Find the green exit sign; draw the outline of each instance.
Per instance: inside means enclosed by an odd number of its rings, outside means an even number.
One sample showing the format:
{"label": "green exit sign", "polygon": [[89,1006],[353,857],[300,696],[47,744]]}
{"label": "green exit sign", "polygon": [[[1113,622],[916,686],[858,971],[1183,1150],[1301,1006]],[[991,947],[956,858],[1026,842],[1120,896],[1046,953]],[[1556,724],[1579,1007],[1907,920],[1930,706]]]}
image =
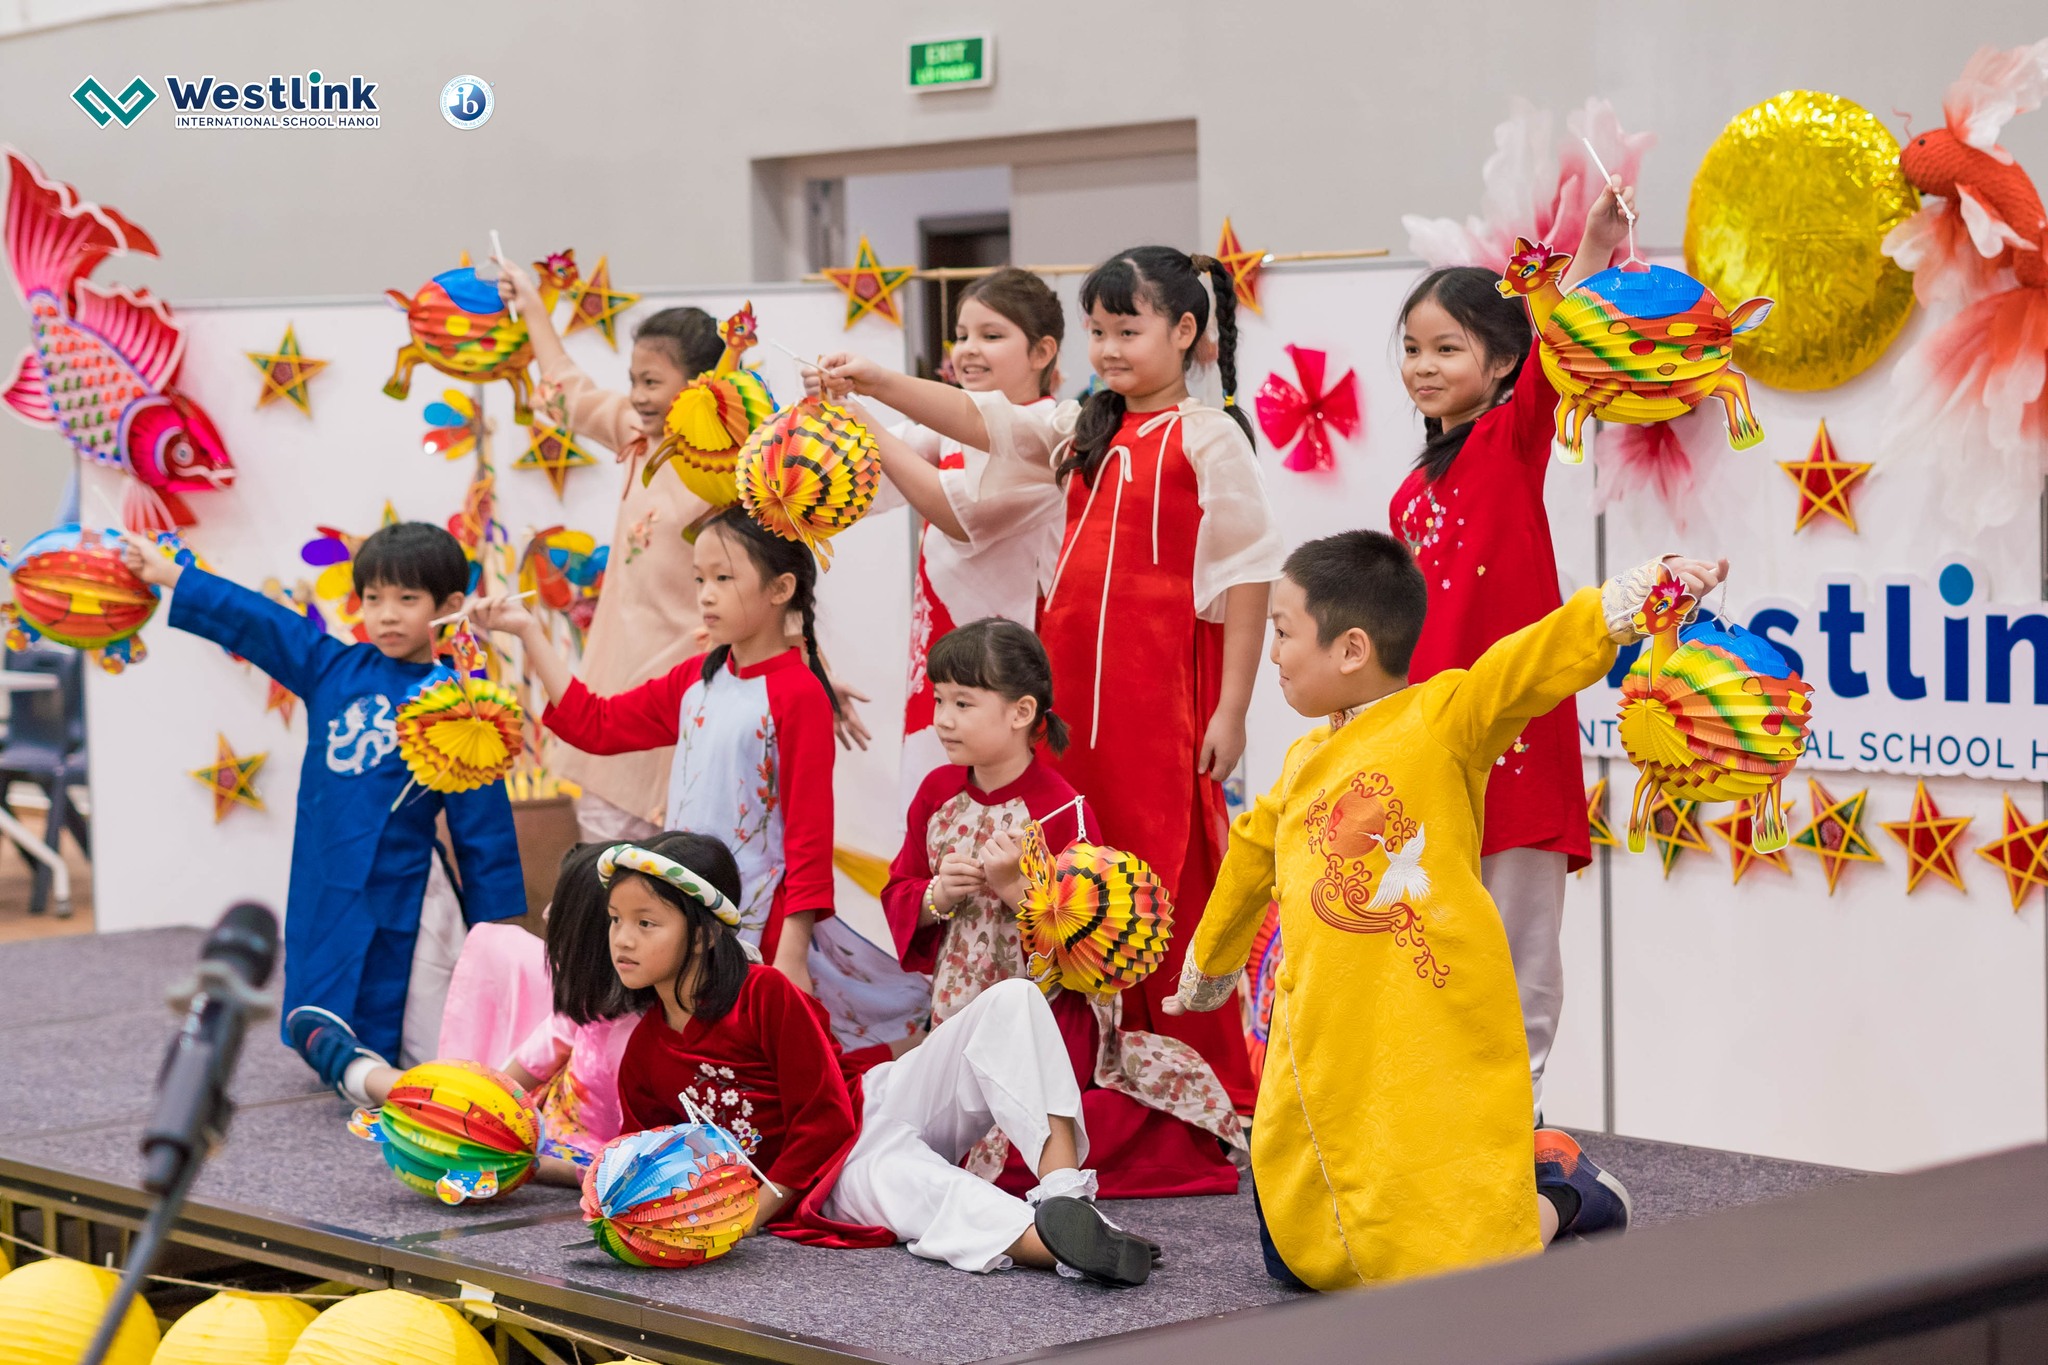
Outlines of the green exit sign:
{"label": "green exit sign", "polygon": [[914,42],[909,47],[908,86],[911,91],[951,90],[991,86],[993,82],[993,40],[991,35],[981,35]]}

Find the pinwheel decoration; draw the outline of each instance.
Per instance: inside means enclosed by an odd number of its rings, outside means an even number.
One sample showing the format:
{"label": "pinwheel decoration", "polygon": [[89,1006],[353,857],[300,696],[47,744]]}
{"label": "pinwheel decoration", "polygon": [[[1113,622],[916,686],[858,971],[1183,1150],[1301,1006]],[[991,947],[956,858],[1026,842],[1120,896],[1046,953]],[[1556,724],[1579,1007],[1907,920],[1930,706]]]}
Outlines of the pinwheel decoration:
{"label": "pinwheel decoration", "polygon": [[1086,842],[1075,842],[1055,858],[1047,845],[1041,825],[1034,821],[1026,825],[1020,867],[1027,886],[1016,913],[1028,972],[1049,994],[1055,986],[1095,995],[1123,990],[1145,979],[1162,963],[1170,937],[1173,907],[1164,886],[1148,864],[1133,855]]}
{"label": "pinwheel decoration", "polygon": [[504,1074],[467,1060],[437,1060],[418,1065],[400,1075],[381,1109],[358,1109],[350,1121],[350,1132],[379,1144],[389,1169],[407,1186],[451,1205],[508,1194],[531,1178],[541,1134],[538,1116],[519,1101],[515,1084]]}
{"label": "pinwheel decoration", "polygon": [[784,538],[801,542],[813,550],[822,565],[829,568],[829,539],[861,518],[875,499],[881,476],[880,457],[872,434],[840,405],[812,395],[796,403],[756,429],[739,454],[737,465],[738,498],[755,521]]}
{"label": "pinwheel decoration", "polygon": [[741,1239],[754,1217],[760,1184],[743,1149],[730,1133],[710,1124],[690,1123],[626,1134],[606,1145],[584,1177],[581,1211],[602,1250],[630,1266],[682,1268],[697,1266],[725,1254]]}
{"label": "pinwheel decoration", "polygon": [[567,619],[579,646],[592,621],[608,564],[609,547],[597,545],[592,535],[557,525],[535,532],[522,554],[519,567],[519,588],[534,594],[541,606],[560,613]]}
{"label": "pinwheel decoration", "polygon": [[441,398],[428,404],[423,414],[430,427],[423,440],[423,452],[453,461],[473,453],[476,446],[476,405],[471,397],[460,390],[451,388],[443,391]]}
{"label": "pinwheel decoration", "polygon": [[1331,433],[1351,440],[1360,434],[1362,424],[1355,370],[1348,369],[1333,383],[1326,385],[1327,353],[1319,350],[1289,345],[1284,348],[1294,364],[1298,383],[1291,383],[1276,373],[1269,374],[1256,397],[1256,409],[1261,429],[1276,449],[1294,443],[1283,462],[1286,468],[1297,471],[1326,470],[1334,466]]}

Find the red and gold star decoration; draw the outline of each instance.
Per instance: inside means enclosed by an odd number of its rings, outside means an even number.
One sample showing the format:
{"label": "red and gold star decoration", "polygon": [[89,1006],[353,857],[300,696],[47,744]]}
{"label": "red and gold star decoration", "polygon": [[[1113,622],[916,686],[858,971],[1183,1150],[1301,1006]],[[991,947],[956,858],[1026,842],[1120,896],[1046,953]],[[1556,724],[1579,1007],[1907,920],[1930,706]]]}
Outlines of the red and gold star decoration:
{"label": "red and gold star decoration", "polygon": [[568,471],[572,468],[597,464],[596,459],[583,449],[568,430],[543,423],[537,417],[531,428],[528,447],[514,464],[514,469],[537,470],[546,474],[559,501],[563,498]]}
{"label": "red and gold star decoration", "polygon": [[1230,220],[1227,216],[1224,221],[1215,255],[1230,276],[1234,292],[1240,304],[1262,315],[1257,293],[1259,274],[1268,254],[1264,249],[1248,250],[1243,247]]}
{"label": "red and gold star decoration", "polygon": [[237,803],[260,811],[264,808],[262,800],[253,788],[253,778],[268,757],[266,751],[244,756],[237,755],[223,734],[217,734],[218,750],[215,764],[192,771],[190,775],[210,788],[214,803],[214,819],[217,824]]}
{"label": "red and gold star decoration", "polygon": [[1648,815],[1648,833],[1667,879],[1673,865],[1683,851],[1712,852],[1696,819],[1702,801],[1674,797],[1668,792],[1660,791],[1651,803]]}
{"label": "red and gold star decoration", "polygon": [[[1603,777],[1597,781],[1588,793],[1587,814],[1590,843],[1595,846],[1618,847],[1605,811],[1608,780]],[[1587,867],[1582,867],[1577,874],[1582,878],[1590,867],[1590,862]]]}
{"label": "red and gold star decoration", "polygon": [[2036,886],[2048,888],[2048,820],[2029,825],[2009,796],[2004,799],[2004,836],[1977,849],[1980,855],[2000,868],[2005,875],[2012,908],[2016,914],[2032,888]]}
{"label": "red and gold star decoration", "polygon": [[1859,790],[1847,798],[1838,801],[1816,780],[1809,778],[1812,821],[1792,838],[1791,846],[1799,847],[1821,859],[1832,897],[1844,867],[1851,862],[1882,863],[1882,859],[1870,845],[1860,825],[1868,794],[1868,789]]}
{"label": "red and gold star decoration", "polygon": [[597,329],[615,351],[617,318],[639,301],[640,295],[613,289],[610,282],[607,257],[602,256],[588,277],[579,278],[570,286],[569,295],[571,310],[564,329],[565,336],[584,329]]}
{"label": "red and gold star decoration", "polygon": [[820,272],[847,296],[845,327],[849,330],[864,316],[871,312],[901,327],[904,319],[892,293],[913,277],[915,267],[882,267],[868,239],[863,235],[860,240],[855,264],[851,267],[830,267]]}
{"label": "red and gold star decoration", "polygon": [[1732,884],[1739,884],[1748,870],[1758,864],[1769,866],[1789,875],[1792,871],[1788,855],[1783,848],[1768,854],[1757,853],[1753,847],[1753,830],[1754,798],[1742,798],[1732,813],[1708,822],[1707,828],[1727,841],[1730,848],[1732,871]]}
{"label": "red and gold star decoration", "polygon": [[1940,812],[1923,782],[1917,783],[1910,818],[1904,821],[1882,823],[1881,827],[1906,849],[1909,861],[1907,894],[1911,894],[1928,874],[1939,876],[1961,890],[1966,890],[1957,861],[1960,837],[1974,817],[1948,817]]}
{"label": "red and gold star decoration", "polygon": [[1849,489],[1872,469],[1872,464],[1847,462],[1839,459],[1823,419],[1808,457],[1804,460],[1779,462],[1779,466],[1800,488],[1800,501],[1794,532],[1798,532],[1822,514],[1834,517],[1856,533],[1858,529],[1849,500]]}
{"label": "red and gold star decoration", "polygon": [[310,419],[311,415],[308,382],[328,365],[329,361],[304,357],[293,326],[289,324],[277,351],[269,353],[251,352],[244,353],[263,375],[263,388],[256,403],[259,409],[276,401],[288,401]]}

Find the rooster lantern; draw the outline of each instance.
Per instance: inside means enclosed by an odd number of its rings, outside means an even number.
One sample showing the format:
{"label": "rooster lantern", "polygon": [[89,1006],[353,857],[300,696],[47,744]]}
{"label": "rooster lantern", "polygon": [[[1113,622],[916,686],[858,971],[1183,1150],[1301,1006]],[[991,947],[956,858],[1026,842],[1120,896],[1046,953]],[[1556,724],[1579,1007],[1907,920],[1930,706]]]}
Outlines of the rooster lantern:
{"label": "rooster lantern", "polygon": [[1779,793],[1782,782],[1802,753],[1810,720],[1810,688],[1766,639],[1711,617],[1690,621],[1697,603],[1680,582],[1666,573],[1635,616],[1634,625],[1651,641],[1623,683],[1618,738],[1641,774],[1631,804],[1627,846],[1638,853],[1644,849],[1655,795],[1660,789],[1680,798],[1705,801],[1752,800],[1752,847],[1759,855],[1775,852],[1787,844]]}
{"label": "rooster lantern", "polygon": [[739,499],[736,470],[738,453],[756,427],[775,410],[771,392],[758,372],[744,367],[744,355],[756,343],[756,319],[748,302],[721,326],[724,353],[714,369],[701,373],[680,391],[665,418],[661,441],[641,472],[643,483],[649,482],[660,467],[670,461],[685,485],[714,508],[729,506]]}

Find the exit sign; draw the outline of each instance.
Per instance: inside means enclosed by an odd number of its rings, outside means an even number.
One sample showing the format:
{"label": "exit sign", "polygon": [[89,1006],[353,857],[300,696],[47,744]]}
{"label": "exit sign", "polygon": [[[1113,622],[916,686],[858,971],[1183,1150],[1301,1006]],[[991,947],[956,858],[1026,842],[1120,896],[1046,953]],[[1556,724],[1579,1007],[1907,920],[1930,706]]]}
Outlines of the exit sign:
{"label": "exit sign", "polygon": [[952,90],[990,86],[993,82],[993,40],[991,35],[981,35],[914,42],[909,47],[908,86],[911,91]]}

